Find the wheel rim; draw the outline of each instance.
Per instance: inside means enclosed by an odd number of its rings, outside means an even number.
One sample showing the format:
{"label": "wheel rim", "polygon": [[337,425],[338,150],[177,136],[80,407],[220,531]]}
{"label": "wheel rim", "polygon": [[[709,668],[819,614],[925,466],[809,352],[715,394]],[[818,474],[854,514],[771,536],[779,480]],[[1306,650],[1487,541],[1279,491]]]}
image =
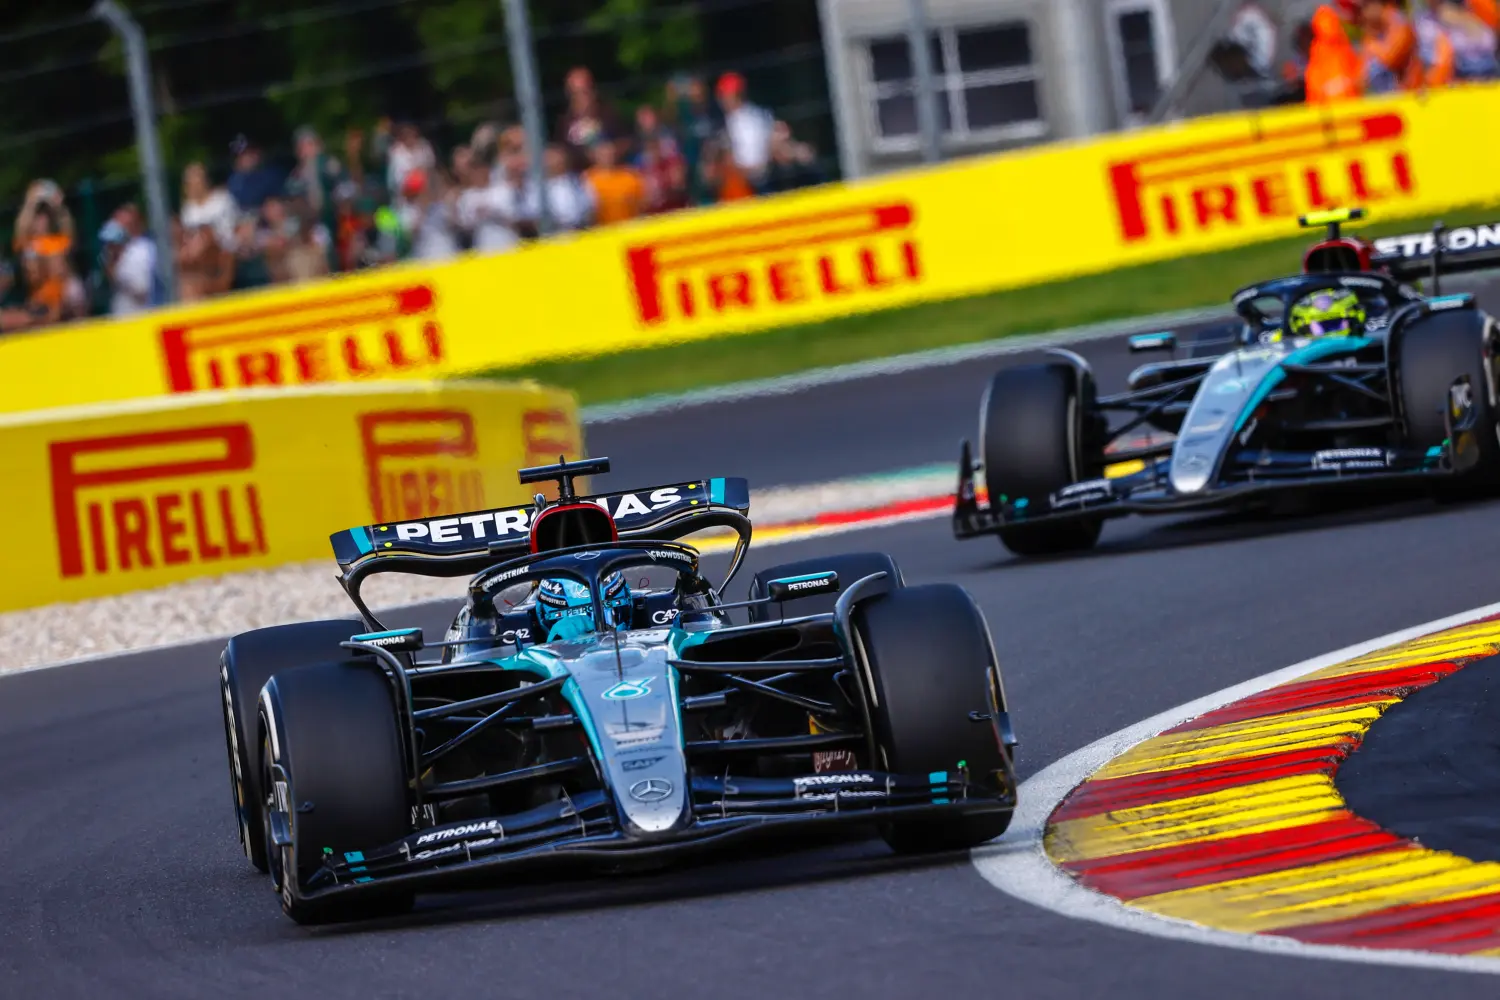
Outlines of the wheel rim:
{"label": "wheel rim", "polygon": [[275,807],[275,787],[271,767],[271,747],[268,739],[262,744],[262,763],[260,771],[262,780],[263,795],[260,805],[261,810],[263,847],[266,854],[269,873],[272,877],[273,885],[279,892],[283,888],[284,870],[282,851],[272,841],[272,827],[270,816]]}
{"label": "wheel rim", "polygon": [[238,837],[247,858],[254,861],[251,831],[246,816],[251,805],[245,801],[244,774],[241,762],[237,725],[232,700],[232,694],[225,676],[221,671],[221,685],[232,800]]}

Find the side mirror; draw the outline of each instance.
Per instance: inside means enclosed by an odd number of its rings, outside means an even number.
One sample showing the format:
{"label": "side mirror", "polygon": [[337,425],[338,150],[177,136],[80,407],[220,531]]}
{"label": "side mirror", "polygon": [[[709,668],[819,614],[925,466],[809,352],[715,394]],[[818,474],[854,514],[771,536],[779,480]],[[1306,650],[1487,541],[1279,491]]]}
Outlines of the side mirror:
{"label": "side mirror", "polygon": [[767,583],[767,596],[771,601],[782,602],[819,595],[838,593],[841,588],[837,573],[829,572],[772,580]]}
{"label": "side mirror", "polygon": [[350,637],[350,642],[384,649],[395,652],[415,652],[424,648],[424,638],[422,628],[408,628],[381,632],[360,634]]}
{"label": "side mirror", "polygon": [[1130,353],[1142,353],[1154,351],[1175,350],[1177,346],[1177,338],[1175,333],[1164,331],[1153,333],[1132,335],[1128,340],[1128,345]]}

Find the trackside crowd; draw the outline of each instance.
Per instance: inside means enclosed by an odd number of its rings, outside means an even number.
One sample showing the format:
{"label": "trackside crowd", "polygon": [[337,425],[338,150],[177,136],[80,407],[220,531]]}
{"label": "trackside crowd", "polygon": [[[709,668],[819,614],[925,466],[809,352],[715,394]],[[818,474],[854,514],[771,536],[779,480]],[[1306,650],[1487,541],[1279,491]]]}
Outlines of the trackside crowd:
{"label": "trackside crowd", "polygon": [[[589,69],[578,66],[565,77],[566,104],[544,149],[532,151],[520,126],[484,122],[444,157],[413,123],[383,120],[370,129],[350,128],[333,151],[312,127],[296,130],[291,164],[275,163],[252,137],[238,136],[229,149],[230,169],[221,184],[202,162],[184,168],[168,244],[175,255],[179,300],[190,303],[235,290],[298,282],[404,259],[442,260],[464,251],[503,252],[539,235],[543,212],[552,231],[575,231],[694,206],[726,202],[823,182],[814,151],[770,111],[753,102],[741,74],[729,72],[710,83],[686,74],[668,83],[663,101],[622,111],[598,93]],[[130,315],[166,300],[155,276],[157,251],[141,207],[133,202],[117,207],[96,235],[97,259],[85,259],[84,238],[58,184],[46,179],[31,183],[15,221],[11,246],[0,250],[0,332],[26,330],[93,315]],[[529,177],[532,156],[541,155],[546,179],[538,190]]]}

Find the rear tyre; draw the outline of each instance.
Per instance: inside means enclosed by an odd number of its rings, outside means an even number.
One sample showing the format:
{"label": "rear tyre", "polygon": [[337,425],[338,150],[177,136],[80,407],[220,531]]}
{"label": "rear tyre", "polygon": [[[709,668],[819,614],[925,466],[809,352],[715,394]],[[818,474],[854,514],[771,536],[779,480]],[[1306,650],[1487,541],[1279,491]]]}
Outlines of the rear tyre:
{"label": "rear tyre", "polygon": [[281,895],[283,911],[298,923],[311,924],[382,916],[409,910],[415,897],[407,890],[376,897],[304,899],[296,892],[321,866],[325,856],[383,848],[411,831],[406,769],[400,726],[389,681],[378,667],[368,662],[349,661],[319,664],[275,675],[266,686],[260,713],[261,778],[267,792],[262,801],[262,828],[269,830],[271,811],[284,806],[289,815],[292,844],[280,848],[265,840],[271,871]]}
{"label": "rear tyre", "polygon": [[[992,378],[981,407],[981,450],[987,489],[993,505],[999,497],[1023,498],[1042,504],[1050,495],[1102,470],[1102,448],[1097,440],[1102,429],[1095,426],[1102,419],[1093,409],[1094,389],[1091,381],[1063,362],[1005,368]],[[1095,518],[1029,525],[1017,524],[999,530],[1001,544],[1019,556],[1039,556],[1092,549],[1101,533],[1102,521]]]}
{"label": "rear tyre", "polygon": [[[843,553],[823,559],[810,559],[777,566],[756,573],[752,578],[749,591],[749,599],[754,600],[766,597],[768,582],[777,579],[830,571],[838,574],[841,590],[845,589],[860,579],[883,571],[899,588],[904,582],[895,560],[886,553]],[[799,617],[833,612],[839,594],[830,594],[799,599],[795,604],[795,615]],[[783,605],[763,605],[749,607],[749,617],[752,622],[776,620],[782,616]]]}
{"label": "rear tyre", "polygon": [[220,656],[220,679],[233,806],[239,838],[248,860],[262,873],[268,870],[265,849],[265,832],[261,825],[262,786],[256,756],[259,747],[256,725],[260,692],[273,673],[340,658],[343,653],[338,644],[363,631],[363,621],[352,619],[307,622],[260,629],[233,636]]}
{"label": "rear tyre", "polygon": [[[868,670],[866,682],[872,686],[872,722],[885,771],[918,775],[966,768],[972,780],[999,794],[1014,787],[1010,747],[1004,746],[995,718],[1004,708],[1003,690],[986,623],[969,594],[955,584],[935,584],[902,589],[861,604],[852,616],[857,655]],[[887,824],[881,831],[883,838],[897,852],[932,852],[972,848],[1003,834],[1010,821],[1010,813],[930,819]]]}
{"label": "rear tyre", "polygon": [[1493,495],[1500,487],[1500,439],[1497,435],[1496,415],[1489,398],[1490,377],[1484,350],[1487,322],[1483,314],[1470,310],[1431,314],[1401,331],[1394,364],[1410,448],[1429,448],[1442,445],[1447,438],[1446,409],[1450,404],[1450,389],[1457,378],[1468,376],[1476,424],[1473,436],[1479,452],[1479,462],[1471,471],[1438,487],[1435,494],[1440,501],[1458,501]]}

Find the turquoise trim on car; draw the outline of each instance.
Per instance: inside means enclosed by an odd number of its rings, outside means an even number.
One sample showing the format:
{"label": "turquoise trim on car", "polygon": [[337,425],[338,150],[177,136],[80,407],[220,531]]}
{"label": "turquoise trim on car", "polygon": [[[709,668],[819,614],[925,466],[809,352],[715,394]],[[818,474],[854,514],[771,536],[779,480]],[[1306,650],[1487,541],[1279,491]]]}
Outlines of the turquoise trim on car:
{"label": "turquoise trim on car", "polygon": [[1301,348],[1292,351],[1282,358],[1275,369],[1267,374],[1251,395],[1242,409],[1235,426],[1235,433],[1239,432],[1251,415],[1285,378],[1284,366],[1310,364],[1344,353],[1353,353],[1370,345],[1372,340],[1362,337],[1326,337],[1312,341]]}
{"label": "turquoise trim on car", "polygon": [[560,688],[560,693],[583,725],[587,737],[598,759],[604,760],[604,750],[591,712],[586,710],[577,684],[560,661],[554,658],[550,664],[544,658],[546,652],[529,649],[503,660],[491,660],[506,670],[520,670],[539,674],[545,679],[552,679],[561,676],[569,676],[568,681]]}
{"label": "turquoise trim on car", "polygon": [[725,494],[726,490],[724,478],[714,478],[709,481],[710,489],[710,500],[712,504],[722,505],[725,501]]}
{"label": "turquoise trim on car", "polygon": [[354,542],[356,547],[361,555],[369,553],[373,551],[373,544],[364,528],[359,528],[349,529],[349,534]]}

